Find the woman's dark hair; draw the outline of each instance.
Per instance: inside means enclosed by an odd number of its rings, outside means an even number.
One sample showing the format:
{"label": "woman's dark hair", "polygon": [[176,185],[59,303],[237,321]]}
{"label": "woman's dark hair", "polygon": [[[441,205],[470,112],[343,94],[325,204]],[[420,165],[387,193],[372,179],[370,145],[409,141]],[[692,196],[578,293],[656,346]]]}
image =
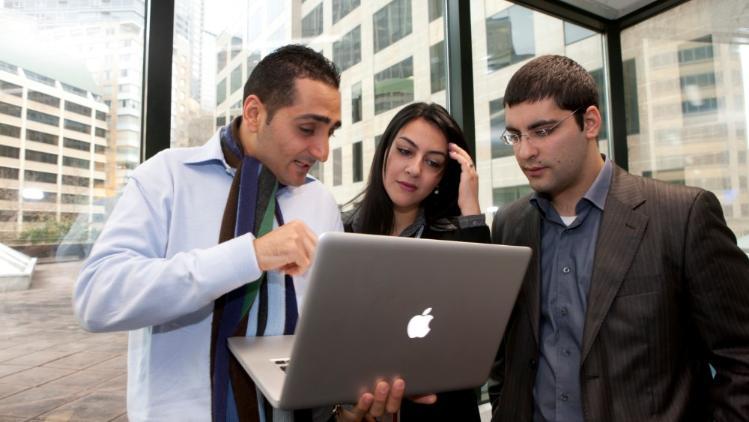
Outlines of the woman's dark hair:
{"label": "woman's dark hair", "polygon": [[[433,125],[442,132],[448,143],[453,143],[470,153],[462,131],[458,124],[442,106],[434,103],[430,104],[419,102],[407,106],[400,110],[389,123],[376,148],[367,185],[364,191],[350,202],[354,203],[361,199],[356,206],[355,214],[359,232],[371,234],[390,234],[394,225],[393,204],[385,189],[383,181],[383,170],[386,165],[387,154],[398,132],[413,120],[422,119]],[[432,193],[421,202],[428,225],[439,219],[461,215],[457,202],[461,168],[458,162],[448,157],[442,178],[438,185],[439,194]]]}

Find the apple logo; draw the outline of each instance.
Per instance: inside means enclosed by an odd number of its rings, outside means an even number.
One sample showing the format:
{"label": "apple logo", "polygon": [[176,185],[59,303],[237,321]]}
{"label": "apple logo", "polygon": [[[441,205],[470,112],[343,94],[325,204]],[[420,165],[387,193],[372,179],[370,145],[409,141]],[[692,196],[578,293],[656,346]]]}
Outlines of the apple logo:
{"label": "apple logo", "polygon": [[423,338],[429,333],[431,329],[429,325],[433,317],[430,313],[433,309],[431,307],[424,310],[421,315],[416,315],[411,318],[407,326],[407,333],[410,338]]}

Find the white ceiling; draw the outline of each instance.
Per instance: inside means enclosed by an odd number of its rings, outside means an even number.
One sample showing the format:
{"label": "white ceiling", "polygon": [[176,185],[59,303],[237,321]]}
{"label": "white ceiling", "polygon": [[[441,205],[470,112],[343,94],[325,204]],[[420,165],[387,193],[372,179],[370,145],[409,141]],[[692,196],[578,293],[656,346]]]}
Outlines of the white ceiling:
{"label": "white ceiling", "polygon": [[643,7],[655,2],[658,0],[561,0],[564,2],[590,12],[607,19],[615,20]]}

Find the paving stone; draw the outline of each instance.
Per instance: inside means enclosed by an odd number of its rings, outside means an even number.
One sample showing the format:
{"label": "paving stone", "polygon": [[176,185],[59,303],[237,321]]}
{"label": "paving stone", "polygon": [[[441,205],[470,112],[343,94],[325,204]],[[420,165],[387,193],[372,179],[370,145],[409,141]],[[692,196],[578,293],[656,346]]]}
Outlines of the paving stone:
{"label": "paving stone", "polygon": [[95,334],[87,332],[80,327],[73,313],[70,296],[81,262],[69,262],[54,264],[37,264],[30,290],[0,293],[0,422],[99,421],[126,422],[126,400],[127,332]]}

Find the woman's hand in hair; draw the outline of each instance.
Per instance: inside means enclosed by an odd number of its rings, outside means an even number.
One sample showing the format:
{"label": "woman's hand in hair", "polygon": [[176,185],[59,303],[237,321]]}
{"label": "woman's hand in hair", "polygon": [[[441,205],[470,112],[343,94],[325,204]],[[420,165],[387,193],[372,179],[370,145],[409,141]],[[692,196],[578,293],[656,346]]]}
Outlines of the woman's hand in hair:
{"label": "woman's hand in hair", "polygon": [[478,175],[474,164],[469,154],[457,145],[449,142],[448,147],[450,157],[458,162],[461,166],[461,172],[458,199],[458,205],[463,216],[477,215],[481,213],[478,198]]}

